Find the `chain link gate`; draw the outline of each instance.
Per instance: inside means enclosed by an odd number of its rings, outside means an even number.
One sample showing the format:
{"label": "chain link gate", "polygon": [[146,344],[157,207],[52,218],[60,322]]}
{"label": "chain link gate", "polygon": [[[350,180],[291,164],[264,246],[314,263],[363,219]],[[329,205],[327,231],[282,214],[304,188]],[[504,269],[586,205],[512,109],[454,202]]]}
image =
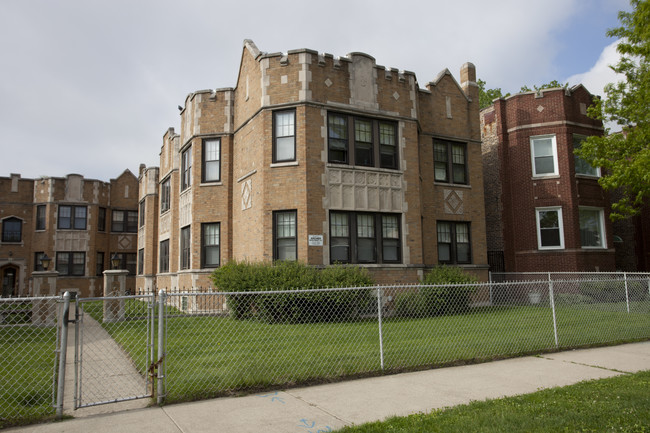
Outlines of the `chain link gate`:
{"label": "chain link gate", "polygon": [[155,304],[153,295],[140,295],[103,298],[78,298],[76,302],[74,349],[74,409],[130,400],[149,398],[153,397],[153,385],[149,370],[154,361],[154,312]]}

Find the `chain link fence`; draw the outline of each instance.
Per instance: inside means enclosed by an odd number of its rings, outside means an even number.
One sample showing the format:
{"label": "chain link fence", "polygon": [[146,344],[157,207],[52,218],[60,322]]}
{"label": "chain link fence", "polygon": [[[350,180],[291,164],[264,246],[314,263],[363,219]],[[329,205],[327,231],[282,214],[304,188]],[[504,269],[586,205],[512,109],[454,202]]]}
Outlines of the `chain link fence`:
{"label": "chain link fence", "polygon": [[32,298],[0,298],[0,428],[31,421],[54,415],[55,409],[59,338],[58,325],[61,311],[62,297],[36,297]]}
{"label": "chain link fence", "polygon": [[384,372],[394,372],[543,352],[566,348],[650,338],[650,294],[647,276],[637,278],[527,281],[467,285],[409,286],[230,293],[182,293],[164,294],[161,303],[165,306],[164,397],[169,402],[197,399],[280,386],[320,382]]}

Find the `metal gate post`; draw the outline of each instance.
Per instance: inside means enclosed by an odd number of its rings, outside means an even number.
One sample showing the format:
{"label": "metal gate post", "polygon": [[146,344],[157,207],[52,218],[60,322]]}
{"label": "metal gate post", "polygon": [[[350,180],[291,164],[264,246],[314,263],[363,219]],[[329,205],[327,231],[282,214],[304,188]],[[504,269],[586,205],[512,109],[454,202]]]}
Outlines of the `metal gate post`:
{"label": "metal gate post", "polygon": [[70,292],[66,291],[63,297],[64,303],[62,317],[60,348],[58,379],[57,399],[56,410],[56,418],[61,419],[63,415],[64,389],[65,381],[66,359],[68,335],[68,319],[70,304],[70,299],[71,297]]}
{"label": "metal gate post", "polygon": [[379,337],[380,361],[381,370],[384,370],[384,359],[383,342],[382,319],[382,292],[381,287],[377,287],[377,299],[378,315]]}
{"label": "metal gate post", "polygon": [[166,298],[166,293],[162,288],[159,292],[158,319],[158,357],[157,380],[157,405],[163,405],[165,393],[164,388],[164,374],[165,338],[164,313]]}
{"label": "metal gate post", "polygon": [[550,277],[550,272],[549,275],[549,299],[551,304],[552,310],[553,319],[554,333],[555,344],[556,348],[559,348],[558,332],[557,327],[556,311],[555,306],[554,297],[553,282]]}

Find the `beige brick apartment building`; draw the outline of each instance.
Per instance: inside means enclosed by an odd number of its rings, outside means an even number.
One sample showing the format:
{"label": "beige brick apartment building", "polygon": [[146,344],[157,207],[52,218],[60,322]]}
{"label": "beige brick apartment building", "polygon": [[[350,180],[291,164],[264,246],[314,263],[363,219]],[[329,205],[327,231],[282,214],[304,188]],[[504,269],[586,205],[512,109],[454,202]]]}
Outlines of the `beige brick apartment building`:
{"label": "beige brick apartment building", "polygon": [[139,275],[137,289],[210,287],[209,275],[215,267],[234,259],[254,261],[299,260],[318,267],[337,262],[358,264],[368,268],[379,283],[415,282],[425,269],[440,263],[458,264],[486,278],[487,265],[478,99],[475,68],[470,62],[461,67],[459,84],[447,69],[421,89],[414,74],[380,66],[367,54],[353,53],[341,58],[306,49],[272,54],[263,53],[248,39],[244,44],[236,87],[193,92],[187,98],[181,112],[180,134],[171,127],[163,137],[159,167],[140,167],[140,226],[138,236]]}
{"label": "beige brick apartment building", "polygon": [[63,178],[45,177],[37,179],[25,179],[16,174],[6,177],[0,177],[0,218],[2,229],[2,237],[0,243],[0,274],[2,278],[2,297],[33,295],[31,272],[42,270],[40,258],[45,254],[53,260],[49,269],[59,271],[56,284],[58,294],[70,289],[84,296],[103,296],[103,271],[109,268],[111,255],[116,254],[121,260],[121,267],[130,270],[131,276],[127,277],[127,290],[134,290],[135,286],[138,209],[138,180],[128,169],[118,177],[107,182],[85,178],[80,175],[71,174]]}

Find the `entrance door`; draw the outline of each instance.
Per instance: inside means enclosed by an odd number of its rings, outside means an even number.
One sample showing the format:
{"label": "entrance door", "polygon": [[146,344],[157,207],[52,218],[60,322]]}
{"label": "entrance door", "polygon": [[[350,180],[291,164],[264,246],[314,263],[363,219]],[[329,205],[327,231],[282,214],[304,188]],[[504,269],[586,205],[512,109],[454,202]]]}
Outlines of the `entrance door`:
{"label": "entrance door", "polygon": [[2,275],[2,297],[10,297],[14,296],[15,287],[16,283],[16,269],[12,267],[8,267],[3,270]]}

